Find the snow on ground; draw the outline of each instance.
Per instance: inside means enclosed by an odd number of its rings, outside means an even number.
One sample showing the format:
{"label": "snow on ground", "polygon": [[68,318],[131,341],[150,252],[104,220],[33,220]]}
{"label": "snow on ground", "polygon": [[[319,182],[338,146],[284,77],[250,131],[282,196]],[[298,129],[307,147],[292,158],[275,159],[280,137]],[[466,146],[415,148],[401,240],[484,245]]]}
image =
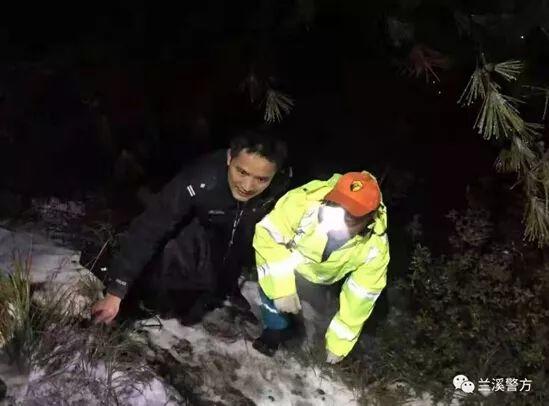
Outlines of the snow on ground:
{"label": "snow on ground", "polygon": [[[19,401],[23,401],[25,405],[45,405],[62,404],[96,406],[105,405],[103,393],[99,393],[103,388],[100,383],[107,374],[106,370],[104,365],[98,365],[92,373],[93,380],[86,377],[82,379],[75,379],[74,375],[82,373],[73,364],[62,374],[51,377],[47,376],[42,370],[31,370],[25,394],[20,394]],[[164,385],[159,379],[153,378],[148,384],[138,389],[131,389],[119,397],[123,401],[119,403],[134,406],[176,406],[177,402],[171,401]]]}
{"label": "snow on ground", "polygon": [[[24,261],[27,257],[32,258],[30,269],[31,279],[33,283],[42,285],[41,292],[45,289],[57,291],[61,288],[74,286],[84,276],[93,276],[90,272],[79,264],[80,253],[72,250],[56,246],[41,233],[13,232],[0,227],[0,270],[10,273],[14,271],[14,255]],[[8,387],[8,401],[3,404],[43,405],[48,404],[82,404],[89,405],[100,404],[93,392],[93,385],[87,385],[80,379],[75,379],[73,375],[79,375],[77,365],[64,365],[62,373],[57,374],[53,377],[45,376],[44,371],[34,368],[28,373],[21,372],[15,365],[9,365],[6,357],[3,353],[0,359],[0,377]],[[129,391],[125,396],[128,405],[143,406],[170,405],[165,385],[158,378],[154,378],[149,384],[138,390]],[[92,373],[98,382],[106,376],[105,366],[99,365]],[[80,310],[90,305],[81,296],[75,305],[81,305]]]}
{"label": "snow on ground", "polygon": [[[281,349],[271,359],[252,348],[251,338],[260,335],[260,324],[255,320],[251,321],[229,315],[229,308],[225,307],[209,314],[202,323],[192,326],[184,326],[174,319],[160,320],[161,328],[150,326],[158,323],[158,319],[142,320],[136,325],[148,335],[151,353],[165,352],[154,360],[166,361],[165,353],[169,354],[170,362],[167,369],[178,369],[184,377],[183,389],[189,389],[200,404],[255,405],[289,405],[298,406],[317,405],[336,406],[357,405],[358,401],[350,388],[337,379],[324,376],[318,368],[303,365],[285,349]],[[23,256],[32,253],[31,274],[33,281],[52,289],[73,285],[84,275],[92,274],[79,264],[79,252],[57,246],[39,233],[13,232],[0,228],[0,270],[13,270],[13,251],[19,251]],[[57,404],[80,404],[91,405],[100,404],[91,386],[82,388],[82,381],[74,382],[79,373],[75,365],[64,365],[65,372],[54,378],[45,379],[44,371],[36,369],[24,375],[13,366],[8,365],[5,358],[0,358],[0,378],[6,382],[10,401],[9,405],[16,403],[30,405]],[[151,406],[177,404],[197,404],[190,401],[184,402],[176,394],[174,402],[174,389],[181,390],[176,381],[181,382],[181,377],[164,371],[163,376],[157,375],[141,390],[130,391],[119,404]],[[243,294],[251,304],[253,314],[259,315],[259,299],[256,282],[246,282],[243,287]],[[105,379],[105,367],[99,364],[94,372],[98,380]],[[418,406],[431,404],[427,398],[409,404]],[[233,334],[227,334],[224,330],[228,322],[233,328]],[[311,311],[304,302],[305,317]],[[220,330],[216,332],[216,323]]]}
{"label": "snow on ground", "polygon": [[80,254],[75,251],[54,245],[49,239],[40,233],[20,232],[13,232],[0,227],[0,269],[9,273],[13,272],[14,268],[14,259],[26,260],[27,258],[31,258],[31,277],[33,283],[37,283],[52,282],[66,285],[75,283],[85,274],[91,274],[79,264]]}
{"label": "snow on ground", "polygon": [[[325,405],[330,406],[357,405],[355,397],[350,389],[340,382],[331,380],[321,376],[318,370],[301,365],[283,349],[272,358],[263,355],[252,348],[251,342],[240,339],[233,341],[227,341],[210,335],[200,324],[192,327],[182,326],[176,319],[162,320],[162,330],[150,329],[149,333],[154,343],[164,349],[173,350],[180,340],[189,341],[193,351],[185,356],[194,358],[182,361],[196,363],[208,369],[200,392],[214,401],[226,392],[228,386],[236,389],[257,405]],[[219,357],[223,357],[223,363],[218,362]]]}
{"label": "snow on ground", "polygon": [[[201,324],[192,327],[184,326],[175,320],[162,320],[162,329],[146,328],[153,344],[172,353],[181,347],[182,342],[191,344],[186,359],[181,359],[181,353],[174,354],[185,365],[194,365],[193,374],[200,375],[201,387],[195,389],[201,399],[233,404],[229,399],[238,399],[259,405],[356,405],[353,393],[342,383],[321,377],[319,372],[310,367],[303,367],[283,350],[271,359],[252,349],[250,341],[241,336],[229,338],[211,335]],[[34,283],[46,283],[49,288],[57,289],[61,286],[72,285],[89,272],[79,264],[79,252],[57,246],[39,233],[13,232],[0,228],[0,269],[13,272],[13,253],[18,251],[23,259],[32,254],[31,276]],[[94,404],[93,393],[67,393],[60,395],[59,387],[70,388],[70,373],[76,373],[71,365],[65,366],[68,374],[54,382],[44,383],[44,371],[35,370],[23,375],[3,359],[0,363],[0,377],[8,384],[8,392],[12,400],[32,404],[40,404],[40,399],[52,401],[52,396],[67,396],[64,401],[79,401]],[[128,405],[159,405],[168,403],[167,392],[160,377],[154,379],[143,391],[126,398]],[[250,298],[258,290],[254,283],[246,283],[244,294]],[[100,365],[95,373],[99,377],[105,374]],[[257,297],[253,299],[256,313],[258,301]]]}

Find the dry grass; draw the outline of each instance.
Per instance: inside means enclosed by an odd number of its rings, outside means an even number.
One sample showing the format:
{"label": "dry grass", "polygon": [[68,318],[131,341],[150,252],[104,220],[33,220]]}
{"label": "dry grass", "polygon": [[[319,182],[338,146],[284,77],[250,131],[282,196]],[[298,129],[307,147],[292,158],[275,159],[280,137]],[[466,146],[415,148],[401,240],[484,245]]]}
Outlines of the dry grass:
{"label": "dry grass", "polygon": [[[91,276],[84,278],[75,289],[59,288],[40,292],[39,300],[33,297],[33,288],[30,281],[30,259],[24,260],[14,258],[14,272],[9,275],[3,273],[0,277],[0,335],[4,342],[3,348],[12,363],[16,363],[20,370],[27,373],[31,370],[40,371],[44,374],[36,384],[44,384],[59,396],[81,391],[92,392],[96,398],[107,404],[118,404],[119,400],[130,392],[141,391],[153,377],[153,373],[147,365],[144,355],[147,349],[145,343],[134,330],[124,327],[114,327],[90,324],[83,316],[75,313],[73,304],[84,297],[93,300],[100,291],[100,282]],[[51,388],[58,388],[57,393]],[[97,371],[104,371],[100,375]]]}
{"label": "dry grass", "polygon": [[22,261],[18,255],[14,253],[14,272],[10,274],[4,273],[0,273],[0,337],[4,350],[12,362],[16,362],[20,367],[24,367],[24,360],[28,359],[33,347],[37,341],[32,327],[31,312],[31,293],[29,277],[30,264],[30,260]]}
{"label": "dry grass", "polygon": [[76,287],[76,292],[80,295],[85,298],[90,302],[94,302],[100,299],[103,291],[104,287],[103,283],[96,277],[92,274],[85,274],[80,278]]}

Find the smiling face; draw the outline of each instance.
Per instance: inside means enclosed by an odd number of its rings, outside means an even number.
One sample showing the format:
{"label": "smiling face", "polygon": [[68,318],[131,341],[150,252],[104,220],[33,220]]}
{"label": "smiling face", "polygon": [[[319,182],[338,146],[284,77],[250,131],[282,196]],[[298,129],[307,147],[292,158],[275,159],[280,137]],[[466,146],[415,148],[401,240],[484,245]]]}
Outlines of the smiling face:
{"label": "smiling face", "polygon": [[229,187],[234,198],[239,201],[245,202],[262,193],[270,184],[277,170],[276,164],[258,154],[248,152],[244,148],[236,157],[231,157],[229,150],[227,153],[228,177]]}

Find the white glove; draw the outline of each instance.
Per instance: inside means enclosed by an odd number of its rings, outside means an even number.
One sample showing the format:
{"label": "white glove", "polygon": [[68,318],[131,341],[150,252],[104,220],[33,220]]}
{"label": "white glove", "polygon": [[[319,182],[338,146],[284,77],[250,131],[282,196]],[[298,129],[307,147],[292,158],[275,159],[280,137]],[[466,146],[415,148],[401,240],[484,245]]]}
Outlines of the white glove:
{"label": "white glove", "polygon": [[326,362],[330,364],[335,364],[343,360],[344,356],[340,356],[335,354],[328,350],[327,351],[327,355]]}
{"label": "white glove", "polygon": [[301,306],[299,298],[297,294],[293,294],[279,298],[272,300],[277,310],[283,313],[289,313],[298,314],[301,309]]}

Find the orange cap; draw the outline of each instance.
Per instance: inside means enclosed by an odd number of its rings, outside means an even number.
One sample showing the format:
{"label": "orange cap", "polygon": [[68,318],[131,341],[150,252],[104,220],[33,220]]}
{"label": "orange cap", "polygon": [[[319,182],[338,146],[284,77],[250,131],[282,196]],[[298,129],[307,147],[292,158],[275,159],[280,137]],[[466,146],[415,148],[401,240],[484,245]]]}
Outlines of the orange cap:
{"label": "orange cap", "polygon": [[377,209],[381,201],[381,193],[376,179],[369,173],[365,171],[361,172],[350,172],[341,176],[332,190],[325,196],[325,200],[338,204],[355,217],[361,217]]}

